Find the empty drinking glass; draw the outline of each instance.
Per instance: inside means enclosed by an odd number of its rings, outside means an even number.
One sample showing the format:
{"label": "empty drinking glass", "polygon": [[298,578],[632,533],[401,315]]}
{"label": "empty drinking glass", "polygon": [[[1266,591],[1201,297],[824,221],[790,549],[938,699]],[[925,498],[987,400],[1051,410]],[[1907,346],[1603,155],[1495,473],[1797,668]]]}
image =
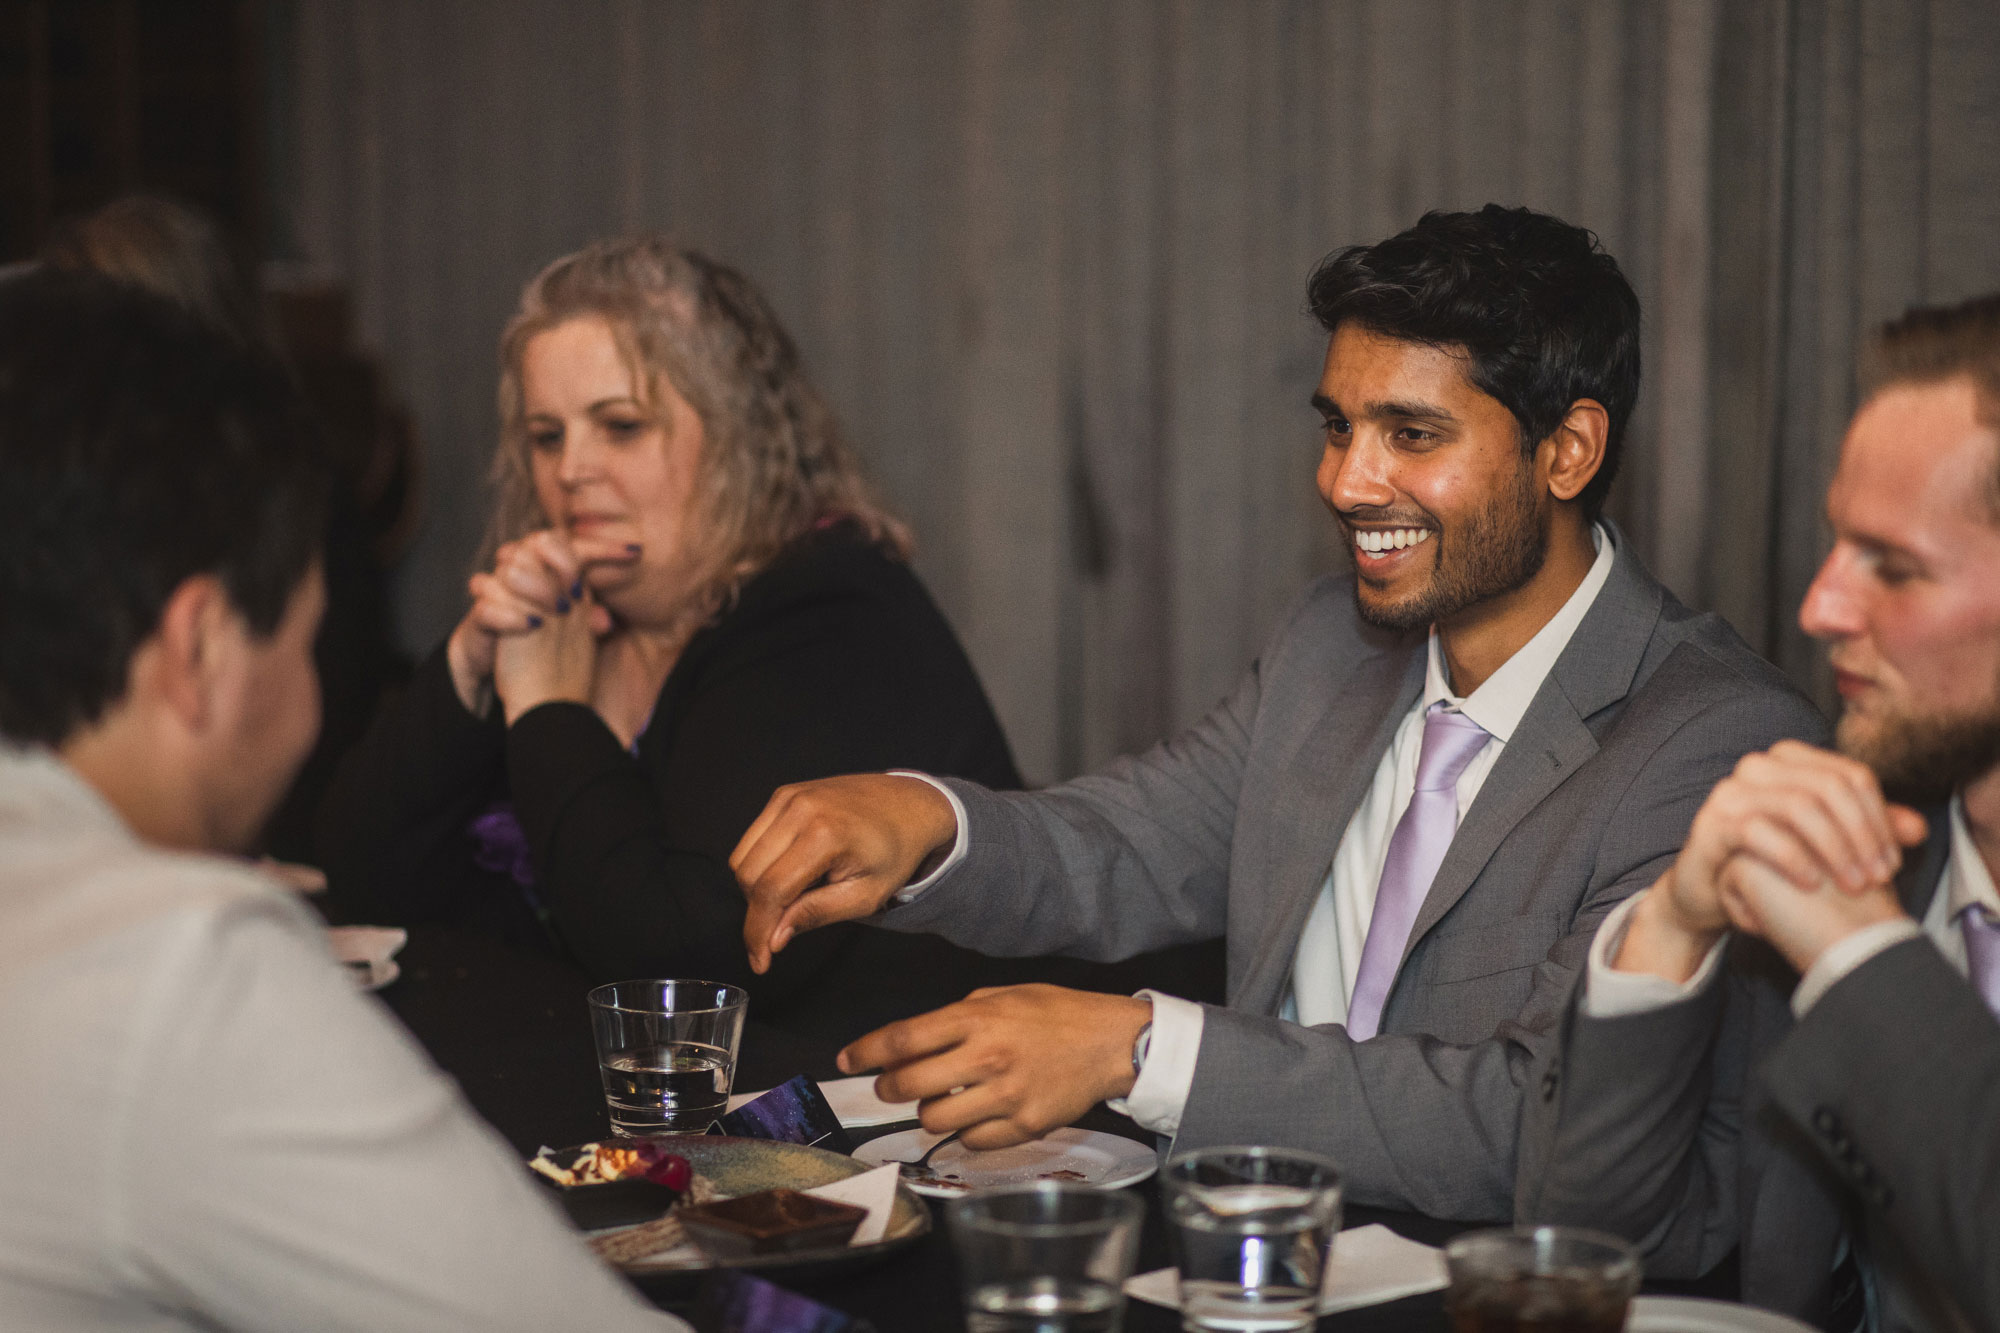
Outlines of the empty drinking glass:
{"label": "empty drinking glass", "polygon": [[1331,1244],[1341,1221],[1341,1193],[1338,1169],[1329,1159],[1309,1152],[1247,1146],[1200,1149],[1174,1157],[1161,1179],[1178,1247],[1183,1328],[1188,1330],[1287,1331],[1312,1328],[1327,1270]]}
{"label": "empty drinking glass", "polygon": [[984,1191],[952,1202],[947,1216],[959,1264],[970,1333],[1117,1333],[1123,1314],[1123,1286],[1135,1262],[1144,1205],[1136,1195],[1057,1182],[1041,1182]]}

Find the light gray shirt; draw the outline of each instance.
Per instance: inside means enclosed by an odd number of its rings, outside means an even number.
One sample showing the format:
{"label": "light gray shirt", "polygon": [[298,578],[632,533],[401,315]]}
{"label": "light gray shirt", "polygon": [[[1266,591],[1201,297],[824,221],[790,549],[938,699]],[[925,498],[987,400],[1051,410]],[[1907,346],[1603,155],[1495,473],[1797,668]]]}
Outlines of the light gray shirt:
{"label": "light gray shirt", "polygon": [[331,956],[318,920],[275,883],[239,861],[156,849],[141,843],[94,790],[50,753],[0,744],[0,1167],[0,1328],[101,1330],[280,1329],[685,1330],[685,1323],[651,1309],[591,1255],[501,1141],[378,1003],[358,993]]}

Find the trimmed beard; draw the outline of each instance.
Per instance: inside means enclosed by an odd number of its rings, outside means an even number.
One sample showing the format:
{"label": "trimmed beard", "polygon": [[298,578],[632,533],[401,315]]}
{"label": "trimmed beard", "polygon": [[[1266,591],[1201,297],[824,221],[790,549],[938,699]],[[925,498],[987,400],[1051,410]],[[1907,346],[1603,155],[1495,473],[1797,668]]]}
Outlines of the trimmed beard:
{"label": "trimmed beard", "polygon": [[1496,497],[1494,503],[1452,533],[1433,523],[1437,548],[1434,573],[1425,588],[1393,605],[1373,605],[1363,596],[1361,579],[1357,578],[1355,591],[1358,613],[1370,624],[1397,632],[1430,626],[1482,601],[1518,590],[1538,573],[1546,559],[1550,526],[1550,508],[1537,503],[1539,496],[1533,470],[1523,458],[1511,493]]}
{"label": "trimmed beard", "polygon": [[1867,765],[1876,775],[1888,800],[1919,809],[1943,804],[1955,792],[2000,764],[2000,687],[1982,707],[1957,713],[1919,714],[1897,711],[1885,714],[1880,725],[1865,734],[1857,734],[1851,717],[1843,717],[1835,735],[1839,751]]}

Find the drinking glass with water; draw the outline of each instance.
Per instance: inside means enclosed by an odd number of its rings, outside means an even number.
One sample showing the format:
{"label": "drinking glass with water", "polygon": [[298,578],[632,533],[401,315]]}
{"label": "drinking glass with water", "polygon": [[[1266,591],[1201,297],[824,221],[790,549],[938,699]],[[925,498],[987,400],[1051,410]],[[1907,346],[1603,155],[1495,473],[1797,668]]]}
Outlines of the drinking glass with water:
{"label": "drinking glass with water", "polygon": [[1127,1192],[1106,1191],[1058,1181],[986,1190],[951,1202],[947,1217],[959,1261],[969,1333],[1118,1333],[1124,1306],[1123,1286],[1135,1262],[1143,1210],[1141,1199]]}
{"label": "drinking glass with water", "polygon": [[1334,1238],[1341,1221],[1341,1193],[1338,1170],[1329,1159],[1307,1152],[1248,1146],[1201,1149],[1174,1157],[1162,1178],[1168,1216],[1178,1245],[1183,1328],[1188,1330],[1283,1331],[1310,1329],[1314,1324]]}
{"label": "drinking glass with water", "polygon": [[589,991],[588,999],[600,1068],[613,1132],[625,1135],[700,1133],[724,1113],[732,1085],[747,1005],[747,995],[740,987],[700,980],[636,980],[608,984]]}

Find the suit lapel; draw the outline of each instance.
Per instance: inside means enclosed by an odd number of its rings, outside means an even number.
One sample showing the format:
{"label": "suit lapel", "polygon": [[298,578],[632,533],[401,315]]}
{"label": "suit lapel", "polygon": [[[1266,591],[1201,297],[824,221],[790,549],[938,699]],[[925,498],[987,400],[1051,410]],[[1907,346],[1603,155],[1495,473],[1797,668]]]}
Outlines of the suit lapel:
{"label": "suit lapel", "polygon": [[1250,968],[1231,999],[1232,1006],[1256,1013],[1274,1013],[1290,977],[1298,940],[1346,826],[1365,795],[1399,724],[1422,692],[1428,637],[1419,635],[1360,664],[1304,731],[1301,742],[1275,773],[1273,808],[1265,826],[1277,832],[1270,856],[1269,903]]}
{"label": "suit lapel", "polygon": [[1659,618],[1664,595],[1614,529],[1615,560],[1606,582],[1536,695],[1458,829],[1416,919],[1402,956],[1405,963],[1418,943],[1467,892],[1496,851],[1527,816],[1599,748],[1585,720],[1624,698],[1630,691]]}
{"label": "suit lapel", "polygon": [[1405,961],[1423,935],[1436,925],[1471,887],[1481,870],[1522,820],[1598,749],[1596,740],[1565,699],[1545,701],[1540,697],[1493,767],[1451,843],[1414,922],[1403,955]]}
{"label": "suit lapel", "polygon": [[1906,912],[1920,922],[1924,919],[1949,863],[1952,844],[1950,804],[1946,803],[1922,811],[1929,826],[1929,835],[1922,847],[1913,855],[1906,855],[1896,878],[1898,896]]}

